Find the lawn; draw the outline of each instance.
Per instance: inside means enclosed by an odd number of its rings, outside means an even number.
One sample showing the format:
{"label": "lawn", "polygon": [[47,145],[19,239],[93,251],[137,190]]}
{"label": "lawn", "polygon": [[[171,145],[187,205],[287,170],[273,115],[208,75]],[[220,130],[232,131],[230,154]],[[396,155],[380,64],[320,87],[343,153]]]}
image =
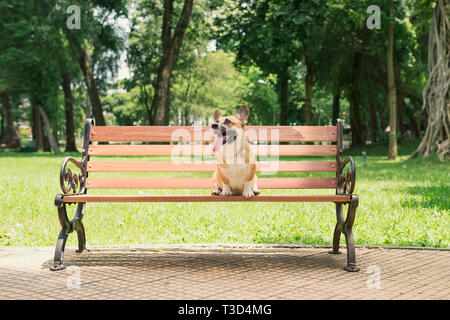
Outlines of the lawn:
{"label": "lawn", "polygon": [[[88,245],[171,243],[256,243],[331,244],[336,217],[333,204],[299,203],[143,203],[136,204],[116,203],[112,204],[88,204],[83,221],[86,229]],[[450,165],[448,161],[443,163],[434,158],[425,160],[408,160],[408,155],[417,147],[417,142],[399,145],[400,158],[396,161],[388,161],[385,154],[387,149],[385,145],[372,146],[345,151],[345,155],[353,155],[356,161],[362,160],[361,151],[367,151],[367,161],[357,165],[356,193],[361,197],[354,228],[356,244],[406,246],[448,247],[450,242],[449,228],[450,200]],[[3,197],[0,203],[0,245],[29,246],[47,246],[55,244],[60,227],[53,201],[55,195],[59,192],[59,171],[62,160],[67,155],[57,156],[44,153],[24,154],[13,152],[0,152],[0,191]],[[208,194],[208,190],[189,190],[125,191],[116,190],[91,192],[122,194],[126,193],[191,194]],[[318,191],[301,191],[263,190],[263,194],[310,194]],[[69,237],[68,245],[76,245],[76,233]],[[69,206],[69,216],[73,217],[75,206]],[[70,154],[79,160],[80,154]],[[319,191],[325,195],[331,191]]]}

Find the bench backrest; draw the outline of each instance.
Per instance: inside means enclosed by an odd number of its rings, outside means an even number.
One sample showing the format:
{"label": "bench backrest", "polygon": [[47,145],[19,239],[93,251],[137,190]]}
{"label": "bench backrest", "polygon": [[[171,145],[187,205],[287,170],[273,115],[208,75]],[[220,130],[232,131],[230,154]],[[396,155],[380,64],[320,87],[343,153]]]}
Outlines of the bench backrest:
{"label": "bench backrest", "polygon": [[[99,178],[91,173],[98,172],[213,172],[216,167],[214,157],[207,161],[197,161],[179,163],[178,161],[103,161],[100,157],[111,156],[192,156],[212,156],[211,143],[215,138],[210,127],[150,126],[95,126],[92,120],[88,120],[85,127],[84,160],[87,173],[85,189],[102,189],[117,188],[135,189],[139,188],[150,189],[211,189],[211,178]],[[338,189],[339,167],[342,157],[342,122],[338,121],[337,126],[246,126],[246,135],[251,142],[251,146],[259,156],[268,156],[270,161],[257,161],[257,172],[327,172],[332,173],[330,177],[298,178],[258,178],[258,187],[274,189]],[[332,156],[337,159],[333,161],[278,161],[278,156]],[[289,144],[277,144],[280,142],[289,142]],[[313,142],[316,144],[303,144],[306,142]]]}

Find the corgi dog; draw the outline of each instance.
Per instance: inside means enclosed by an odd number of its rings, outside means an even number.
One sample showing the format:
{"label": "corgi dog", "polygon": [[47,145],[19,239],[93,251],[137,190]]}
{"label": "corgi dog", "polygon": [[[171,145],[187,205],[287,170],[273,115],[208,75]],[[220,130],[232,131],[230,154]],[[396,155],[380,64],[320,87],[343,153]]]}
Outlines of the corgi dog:
{"label": "corgi dog", "polygon": [[241,195],[247,198],[250,198],[260,193],[257,187],[256,168],[256,157],[250,146],[248,139],[245,136],[244,128],[247,123],[249,114],[249,110],[248,106],[244,104],[239,109],[236,114],[229,116],[222,116],[217,109],[214,113],[214,122],[212,128],[216,138],[212,148],[213,153],[215,153],[217,158],[217,165],[212,180],[212,195],[217,196],[222,196]]}

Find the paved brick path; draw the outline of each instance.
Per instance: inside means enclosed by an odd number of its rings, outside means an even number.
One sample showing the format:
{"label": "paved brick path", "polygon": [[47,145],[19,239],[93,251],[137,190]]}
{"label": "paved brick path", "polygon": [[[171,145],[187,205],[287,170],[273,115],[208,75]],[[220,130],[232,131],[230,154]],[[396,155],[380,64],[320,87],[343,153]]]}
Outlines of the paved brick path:
{"label": "paved brick path", "polygon": [[55,272],[47,270],[53,255],[54,247],[0,247],[0,299],[179,299],[450,299],[450,251],[367,248],[357,248],[357,262],[362,271],[358,273],[349,273],[343,270],[346,261],[345,248],[342,255],[329,255],[326,248],[306,248],[275,246],[249,246],[235,247],[215,245],[181,246],[156,245],[141,247],[93,247],[89,253],[76,254],[73,248],[66,248],[66,270]]}

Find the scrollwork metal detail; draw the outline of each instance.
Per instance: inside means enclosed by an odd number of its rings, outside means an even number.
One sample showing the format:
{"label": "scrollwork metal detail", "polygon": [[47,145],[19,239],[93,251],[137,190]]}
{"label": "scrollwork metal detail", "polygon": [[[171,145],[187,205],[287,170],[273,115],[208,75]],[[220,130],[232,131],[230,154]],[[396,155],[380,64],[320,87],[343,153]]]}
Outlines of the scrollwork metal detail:
{"label": "scrollwork metal detail", "polygon": [[[355,176],[356,172],[355,163],[352,157],[348,157],[341,163],[340,170],[341,174],[340,175],[340,179],[339,184],[341,187],[344,194],[352,194],[354,190],[355,186]],[[350,166],[344,174],[343,171],[346,167],[349,162]]]}
{"label": "scrollwork metal detail", "polygon": [[[67,157],[63,162],[60,173],[60,183],[61,189],[64,194],[75,193],[80,193],[80,194],[84,193],[85,189],[86,171],[82,161],[81,163],[75,159],[71,157]],[[74,164],[82,172],[77,175],[73,173],[71,169],[66,166],[70,163]]]}

